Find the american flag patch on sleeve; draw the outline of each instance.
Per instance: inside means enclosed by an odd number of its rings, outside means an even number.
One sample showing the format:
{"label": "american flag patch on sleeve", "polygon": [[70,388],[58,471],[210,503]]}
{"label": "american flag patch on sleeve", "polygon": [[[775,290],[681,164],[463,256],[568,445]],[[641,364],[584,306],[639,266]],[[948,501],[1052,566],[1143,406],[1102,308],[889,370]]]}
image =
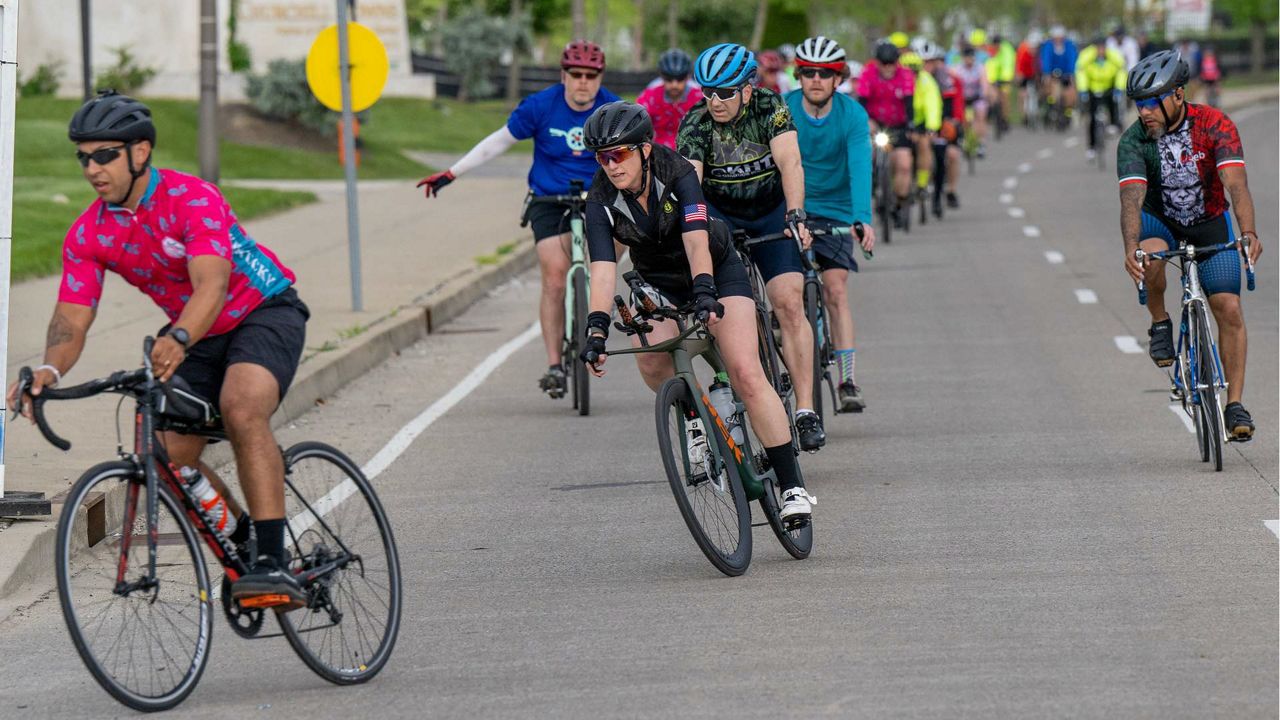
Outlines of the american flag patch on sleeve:
{"label": "american flag patch on sleeve", "polygon": [[684,222],[688,223],[700,221],[704,222],[708,221],[706,205],[702,203],[698,203],[693,205],[684,206]]}

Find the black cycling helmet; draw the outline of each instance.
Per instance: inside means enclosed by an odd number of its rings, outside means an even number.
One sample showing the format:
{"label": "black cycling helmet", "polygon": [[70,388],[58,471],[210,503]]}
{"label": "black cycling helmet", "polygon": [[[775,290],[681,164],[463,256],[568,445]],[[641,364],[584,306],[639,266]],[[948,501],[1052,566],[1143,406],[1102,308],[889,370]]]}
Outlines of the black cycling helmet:
{"label": "black cycling helmet", "polygon": [[900,55],[899,49],[893,43],[886,41],[881,41],[876,45],[874,55],[877,62],[887,65],[893,64],[898,62]]}
{"label": "black cycling helmet", "polygon": [[682,50],[673,48],[666,51],[660,56],[657,64],[660,75],[666,78],[687,78],[692,72],[692,58]]}
{"label": "black cycling helmet", "polygon": [[129,143],[147,139],[154,147],[156,140],[156,130],[151,118],[151,112],[146,105],[128,96],[120,94],[113,90],[103,90],[96,96],[85,102],[75,113],[69,124],[68,137],[74,143],[102,140],[117,140]]}
{"label": "black cycling helmet", "polygon": [[601,106],[590,115],[583,127],[583,142],[587,149],[594,152],[603,148],[651,142],[654,134],[652,122],[646,110],[640,105],[624,101],[616,101]]}
{"label": "black cycling helmet", "polygon": [[1128,97],[1135,100],[1141,100],[1160,96],[1186,84],[1190,77],[1190,69],[1187,63],[1176,50],[1164,50],[1151,55],[1139,61],[1129,73],[1126,91]]}

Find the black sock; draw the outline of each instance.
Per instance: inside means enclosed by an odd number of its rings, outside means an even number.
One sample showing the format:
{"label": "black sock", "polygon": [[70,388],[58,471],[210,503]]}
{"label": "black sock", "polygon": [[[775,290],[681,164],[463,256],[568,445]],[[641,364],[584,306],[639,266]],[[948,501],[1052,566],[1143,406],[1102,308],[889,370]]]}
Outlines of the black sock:
{"label": "black sock", "polygon": [[285,519],[279,518],[266,520],[255,520],[254,524],[257,534],[258,549],[259,555],[266,555],[275,559],[279,567],[287,567],[284,546]]}
{"label": "black sock", "polygon": [[247,512],[242,512],[237,519],[237,526],[229,538],[231,542],[238,545],[244,543],[250,538],[251,520]]}
{"label": "black sock", "polygon": [[792,445],[790,442],[774,447],[766,447],[765,451],[776,474],[780,490],[784,491],[796,487],[803,487],[800,477],[795,451]]}

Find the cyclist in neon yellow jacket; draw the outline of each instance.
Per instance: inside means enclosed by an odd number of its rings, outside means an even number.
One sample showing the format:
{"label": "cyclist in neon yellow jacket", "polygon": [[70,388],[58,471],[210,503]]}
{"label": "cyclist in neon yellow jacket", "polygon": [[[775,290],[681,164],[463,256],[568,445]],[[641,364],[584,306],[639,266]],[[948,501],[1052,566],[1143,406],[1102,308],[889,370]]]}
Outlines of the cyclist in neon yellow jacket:
{"label": "cyclist in neon yellow jacket", "polygon": [[[1118,94],[1125,89],[1127,74],[1123,55],[1118,50],[1106,48],[1106,37],[1099,36],[1079,54],[1076,66],[1076,84],[1079,92],[1083,93],[1082,106],[1087,97],[1087,119],[1092,120],[1100,105],[1106,105],[1109,112],[1110,126],[1118,129],[1120,124]],[[1096,123],[1086,122],[1089,144],[1087,153],[1090,160],[1095,158],[1099,141]]]}
{"label": "cyclist in neon yellow jacket", "polygon": [[1016,49],[1013,44],[997,33],[992,38],[992,44],[988,47],[989,57],[985,64],[993,105],[997,105],[998,122],[1004,122],[1008,115],[1011,101],[1011,90],[1016,72]]}
{"label": "cyclist in neon yellow jacket", "polygon": [[943,116],[943,106],[940,88],[930,73],[922,72],[923,63],[918,53],[914,52],[909,56],[903,56],[900,62],[916,75],[913,103],[914,114],[912,124],[916,131],[917,172],[916,176],[918,189],[924,190],[929,184],[933,162],[931,138],[941,128]]}

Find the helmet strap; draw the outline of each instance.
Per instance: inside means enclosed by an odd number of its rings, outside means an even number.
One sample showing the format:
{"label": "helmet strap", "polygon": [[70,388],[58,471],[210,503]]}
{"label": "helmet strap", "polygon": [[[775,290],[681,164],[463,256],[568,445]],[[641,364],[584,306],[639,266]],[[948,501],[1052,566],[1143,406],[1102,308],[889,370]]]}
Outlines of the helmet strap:
{"label": "helmet strap", "polygon": [[125,153],[129,171],[132,179],[128,188],[124,194],[119,200],[112,203],[123,207],[132,194],[139,179],[148,173],[150,165],[151,159],[149,154],[147,159],[140,168],[135,168],[132,157],[131,148],[139,141],[128,141],[125,145]]}

